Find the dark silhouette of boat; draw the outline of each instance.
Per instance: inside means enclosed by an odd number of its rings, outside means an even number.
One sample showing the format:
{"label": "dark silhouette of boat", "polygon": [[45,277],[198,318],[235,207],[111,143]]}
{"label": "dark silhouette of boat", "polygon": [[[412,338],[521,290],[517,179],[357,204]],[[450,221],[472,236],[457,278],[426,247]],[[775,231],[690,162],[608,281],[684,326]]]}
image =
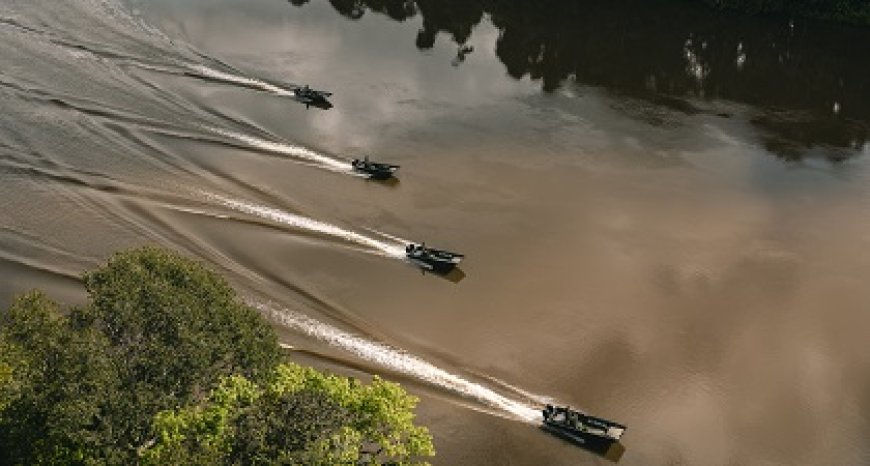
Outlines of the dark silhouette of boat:
{"label": "dark silhouette of boat", "polygon": [[368,175],[370,179],[383,180],[389,179],[394,176],[399,167],[398,165],[394,165],[369,161],[367,156],[363,159],[355,159],[350,163],[354,171]]}
{"label": "dark silhouette of boat", "polygon": [[422,268],[422,270],[445,274],[453,270],[461,261],[465,255],[426,247],[424,243],[419,245],[412,243],[406,247],[406,256],[408,260]]}
{"label": "dark silhouette of boat", "polygon": [[582,447],[602,454],[606,453],[614,443],[618,442],[625,431],[626,426],[604,419],[588,415],[579,411],[573,410],[568,407],[555,407],[548,404],[543,411],[543,420],[541,428],[546,431]]}
{"label": "dark silhouette of boat", "polygon": [[298,101],[305,104],[307,108],[313,105],[314,106],[323,109],[328,109],[332,107],[332,104],[326,99],[333,94],[330,92],[312,89],[307,85],[300,87],[293,88],[294,98]]}

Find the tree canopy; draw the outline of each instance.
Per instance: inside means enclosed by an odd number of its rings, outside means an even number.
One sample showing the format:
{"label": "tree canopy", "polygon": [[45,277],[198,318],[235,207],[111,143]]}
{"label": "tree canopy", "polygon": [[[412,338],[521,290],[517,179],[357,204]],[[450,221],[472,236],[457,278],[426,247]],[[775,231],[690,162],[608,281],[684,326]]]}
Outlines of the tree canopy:
{"label": "tree canopy", "polygon": [[412,424],[415,400],[398,386],[376,378],[370,385],[290,364],[279,365],[283,357],[273,330],[256,311],[243,303],[225,280],[196,262],[159,248],[145,247],[115,254],[106,265],[83,276],[89,299],[87,306],[64,310],[38,290],[19,296],[8,309],[0,310],[0,464],[19,465],[42,464],[87,465],[148,464],[334,464],[364,460],[372,464],[410,464],[414,457],[433,454],[429,432]]}
{"label": "tree canopy", "polygon": [[329,375],[290,363],[279,365],[268,380],[259,385],[241,376],[226,377],[204,402],[176,410],[164,411],[155,416],[154,426],[158,441],[144,454],[145,464],[236,465],[308,464],[329,465],[383,464],[412,465],[428,464],[419,458],[435,454],[427,428],[413,425],[413,409],[418,401],[399,386],[376,377],[367,386],[354,379]]}

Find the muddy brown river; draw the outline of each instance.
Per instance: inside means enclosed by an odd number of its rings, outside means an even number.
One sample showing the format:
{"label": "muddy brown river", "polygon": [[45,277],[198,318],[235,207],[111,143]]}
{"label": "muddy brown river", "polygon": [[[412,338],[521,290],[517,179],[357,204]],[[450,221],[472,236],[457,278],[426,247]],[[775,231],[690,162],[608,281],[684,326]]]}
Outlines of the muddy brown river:
{"label": "muddy brown river", "polygon": [[[433,431],[439,465],[738,465],[870,465],[870,90],[870,29],[779,18],[754,18],[713,12],[684,2],[501,1],[127,0],[6,0],[0,6],[0,305],[16,294],[37,286],[70,306],[85,300],[78,276],[118,249],[148,243],[170,247],[212,265],[273,321],[294,360],[363,379],[375,373],[400,382],[420,398],[419,421]],[[566,404],[627,425],[621,456],[597,456],[540,431],[538,409],[546,402]],[[446,277],[424,273],[404,259],[403,247],[412,241],[467,254],[459,270]],[[349,171],[349,159],[364,156],[401,166],[397,182],[372,182]],[[330,109],[307,108],[292,98],[292,88],[304,84],[333,92]]]}

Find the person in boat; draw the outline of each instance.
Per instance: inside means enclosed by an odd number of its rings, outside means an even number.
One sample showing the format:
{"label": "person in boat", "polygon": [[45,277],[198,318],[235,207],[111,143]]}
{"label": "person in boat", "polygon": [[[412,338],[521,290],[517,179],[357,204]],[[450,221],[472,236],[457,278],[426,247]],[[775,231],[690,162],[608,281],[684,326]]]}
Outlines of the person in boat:
{"label": "person in boat", "polygon": [[360,169],[366,169],[370,168],[371,164],[367,155],[362,159],[353,159],[353,165]]}
{"label": "person in boat", "polygon": [[553,405],[547,404],[544,409],[543,412],[545,420],[551,420],[555,413],[555,409]]}
{"label": "person in boat", "polygon": [[419,253],[421,253],[425,251],[425,242],[421,244],[423,245],[419,245],[412,243],[407,245],[406,248],[406,252],[410,254]]}
{"label": "person in boat", "polygon": [[550,405],[547,405],[544,412],[546,420],[567,426],[576,428],[578,417],[577,413],[571,411],[565,407],[558,407]]}
{"label": "person in boat", "polygon": [[577,413],[573,412],[567,412],[566,415],[566,422],[568,426],[576,429],[578,426],[578,418]]}

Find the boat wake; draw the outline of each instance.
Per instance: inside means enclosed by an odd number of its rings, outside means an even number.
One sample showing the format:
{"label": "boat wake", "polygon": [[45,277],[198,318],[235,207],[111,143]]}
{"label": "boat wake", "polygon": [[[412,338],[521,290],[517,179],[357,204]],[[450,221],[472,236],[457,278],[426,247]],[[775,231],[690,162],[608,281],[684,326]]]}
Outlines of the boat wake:
{"label": "boat wake", "polygon": [[[34,112],[32,102],[3,93],[4,111],[0,119],[0,145],[21,145],[20,163],[9,155],[6,170],[15,172],[14,180],[20,179],[55,196],[43,215],[21,215],[30,197],[43,196],[43,191],[17,193],[7,205],[22,231],[35,224],[60,244],[72,244],[89,254],[104,255],[117,244],[145,239],[217,259],[242,278],[284,284],[318,307],[330,304],[288,280],[272,275],[268,267],[255,268],[224,254],[218,245],[173,223],[154,206],[231,221],[238,219],[189,206],[188,185],[203,186],[206,181],[234,181],[173,153],[170,147],[139,132],[146,131],[208,143],[226,141],[260,151],[298,159],[326,169],[352,174],[349,162],[259,133],[259,137],[216,127],[229,123],[240,129],[244,123],[177,92],[162,80],[150,81],[148,74],[131,68],[246,88],[282,97],[295,97],[293,84],[273,84],[217,63],[212,67],[189,61],[198,57],[214,62],[129,16],[115,0],[74,0],[72,9],[59,16],[33,1],[0,2],[0,21],[8,26],[0,29],[0,47],[4,65],[0,86],[52,105]],[[524,422],[538,423],[540,413],[519,394],[502,395],[494,384],[481,385],[389,345],[358,334],[349,333],[290,310],[255,303],[255,307],[282,325],[390,370],[429,383]],[[340,239],[373,254],[404,261],[407,241],[375,231],[360,233],[286,211],[193,188],[195,197],[272,225],[279,225]],[[7,252],[34,248],[34,242],[21,241],[23,245],[0,253],[0,261],[46,271],[70,281],[81,266],[71,254],[65,267],[47,267],[53,263]],[[62,218],[67,212],[67,198],[76,211],[77,229],[60,231],[35,218]],[[16,20],[2,12],[12,5],[33,17]],[[55,263],[63,257],[55,249],[32,257],[52,256]],[[66,189],[48,191],[44,179],[52,180]],[[84,241],[75,231],[84,229],[94,232]],[[249,185],[235,184],[238,189],[250,189]],[[6,243],[13,241],[7,233],[2,239]],[[5,192],[14,192],[19,185],[15,184]],[[68,110],[79,113],[70,119]],[[151,187],[153,178],[161,185]],[[52,31],[50,37],[39,31]]]}
{"label": "boat wake", "polygon": [[349,162],[322,154],[307,148],[283,142],[270,141],[249,135],[219,128],[205,128],[210,132],[232,140],[235,143],[251,147],[251,148],[271,153],[292,157],[309,161],[322,168],[347,174],[356,174],[353,171]]}
{"label": "boat wake", "polygon": [[238,211],[280,223],[298,229],[327,235],[347,241],[364,247],[379,255],[397,259],[405,259],[405,245],[376,239],[340,227],[299,215],[277,209],[248,202],[201,190],[199,194],[207,200]]}
{"label": "boat wake", "polygon": [[214,69],[204,65],[191,64],[186,74],[190,76],[237,85],[258,90],[266,91],[279,96],[287,97],[291,97],[295,96],[293,90],[275,85],[259,79],[229,73]]}
{"label": "boat wake", "polygon": [[406,246],[413,243],[410,241],[375,229],[371,228],[363,228],[370,232],[380,236],[388,239],[404,246]]}
{"label": "boat wake", "polygon": [[530,403],[511,399],[485,386],[465,379],[460,376],[444,370],[418,357],[394,347],[346,332],[288,309],[278,308],[259,302],[248,303],[270,318],[288,328],[349,352],[356,356],[379,365],[385,368],[429,383],[508,414],[513,418],[531,424],[539,424],[542,418],[540,411]]}

